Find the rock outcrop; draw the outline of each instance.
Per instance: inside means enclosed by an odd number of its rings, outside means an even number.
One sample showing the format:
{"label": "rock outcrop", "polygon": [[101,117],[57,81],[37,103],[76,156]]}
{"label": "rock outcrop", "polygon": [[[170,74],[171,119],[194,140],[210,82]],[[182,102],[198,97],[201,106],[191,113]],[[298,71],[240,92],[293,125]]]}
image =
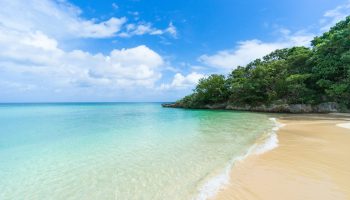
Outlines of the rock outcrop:
{"label": "rock outcrop", "polygon": [[322,103],[317,105],[305,104],[274,104],[268,105],[252,106],[247,105],[245,106],[241,106],[229,105],[224,109],[235,110],[250,111],[261,112],[265,112],[286,113],[323,113],[340,112],[340,107],[337,103],[331,102],[327,102],[329,103]]}
{"label": "rock outcrop", "polygon": [[[269,105],[251,106],[250,105],[238,106],[231,103],[224,103],[208,105],[201,106],[195,108],[202,109],[221,109],[230,110],[247,111],[260,112],[283,113],[325,113],[340,112],[342,111],[338,103],[332,102],[325,102],[327,103],[322,103],[317,105],[305,104],[273,104]],[[168,104],[162,104],[163,107],[180,108],[184,108],[181,104],[177,103],[170,103]]]}

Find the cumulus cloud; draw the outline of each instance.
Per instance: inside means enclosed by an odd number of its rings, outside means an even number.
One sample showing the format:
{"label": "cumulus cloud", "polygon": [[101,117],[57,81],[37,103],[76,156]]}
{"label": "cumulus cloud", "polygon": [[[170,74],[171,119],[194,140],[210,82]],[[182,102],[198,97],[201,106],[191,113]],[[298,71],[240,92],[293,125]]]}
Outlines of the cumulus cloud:
{"label": "cumulus cloud", "polygon": [[[132,48],[113,49],[109,52],[101,53],[91,53],[82,49],[69,50],[62,48],[67,45],[66,41],[79,41],[83,38],[106,38],[115,36],[128,29],[138,35],[147,34],[157,35],[166,33],[173,34],[176,29],[171,23],[167,29],[159,30],[148,23],[138,24],[134,27],[126,22],[126,18],[110,18],[104,21],[99,21],[95,19],[85,19],[81,17],[81,10],[65,1],[31,0],[25,2],[18,0],[6,1],[0,1],[0,75],[0,94],[5,98],[12,94],[21,95],[25,93],[31,96],[40,96],[47,99],[48,94],[55,94],[72,95],[86,93],[92,95],[111,96],[118,92],[122,95],[134,96],[133,91],[150,91],[146,89],[159,88],[156,84],[162,76],[161,72],[167,65],[161,55],[144,45],[137,45]],[[57,99],[58,96],[52,98]]]}
{"label": "cumulus cloud", "polygon": [[328,31],[330,27],[334,26],[335,24],[341,20],[345,19],[349,14],[350,16],[350,1],[347,1],[347,3],[339,6],[334,9],[333,9],[326,11],[323,18],[320,22],[322,26],[321,29],[322,32],[327,31]]}
{"label": "cumulus cloud", "polygon": [[77,33],[78,36],[89,38],[103,38],[116,36],[116,33],[119,32],[122,26],[126,21],[126,17],[119,18],[115,18],[113,17],[109,19],[109,20],[98,23],[93,22],[95,21],[90,20],[86,21],[82,21],[77,24],[77,26],[74,26],[74,29],[72,28],[73,31]]}
{"label": "cumulus cloud", "polygon": [[48,35],[54,37],[70,37],[97,38],[114,37],[118,31],[119,32],[126,21],[126,17],[117,18],[113,17],[105,21],[98,21],[94,19],[89,20],[81,18],[80,15],[82,12],[79,8],[65,1],[35,0],[29,0],[25,2],[18,0],[12,0],[10,1],[0,1],[0,22],[2,26],[11,29],[21,31],[34,31],[39,30],[46,33]]}
{"label": "cumulus cloud", "polygon": [[205,77],[205,75],[195,72],[193,72],[185,76],[180,73],[176,73],[173,78],[172,82],[169,84],[162,84],[160,87],[161,90],[178,89],[182,89],[191,88],[195,86],[198,82],[200,79]]}
{"label": "cumulus cloud", "polygon": [[[164,30],[153,27],[151,23],[145,22],[134,24],[131,23],[127,24],[127,17],[112,17],[106,20],[88,19],[81,18],[82,11],[77,7],[64,0],[60,1],[44,0],[29,0],[24,3],[22,0],[12,0],[10,1],[0,1],[0,24],[4,27],[20,31],[34,31],[39,30],[51,37],[58,38],[107,38],[120,36],[123,37],[130,37],[136,35],[142,35],[146,34],[155,35],[169,34],[171,36],[176,37],[176,27],[171,23]],[[112,3],[113,9],[118,9],[119,7],[116,3]],[[133,13],[138,16],[138,11]]]}
{"label": "cumulus cloud", "polygon": [[155,82],[161,77],[160,68],[164,62],[162,57],[156,52],[144,45],[140,45],[133,48],[123,49],[115,49],[106,54],[99,53],[93,54],[80,50],[67,51],[59,47],[59,41],[40,30],[28,30],[8,27],[0,23],[0,55],[1,89],[8,88],[23,88],[18,91],[33,89],[50,88],[53,90],[65,88],[84,88],[88,87],[117,89],[135,87],[148,88],[153,87]]}
{"label": "cumulus cloud", "polygon": [[255,59],[262,57],[273,51],[277,49],[285,48],[295,46],[309,46],[311,41],[314,36],[313,34],[306,33],[301,31],[293,34],[291,34],[289,30],[285,29],[280,30],[281,35],[280,39],[275,42],[264,42],[260,40],[256,39],[249,40],[238,42],[235,48],[226,50],[219,51],[212,55],[204,54],[197,59],[202,63],[208,66],[226,70],[230,70],[235,68],[238,66],[242,66],[247,64]]}
{"label": "cumulus cloud", "polygon": [[65,51],[57,47],[57,41],[38,31],[30,34],[22,34],[19,32],[0,29],[0,47],[2,50],[0,53],[0,69],[7,73],[26,74],[34,77],[38,79],[44,79],[58,86],[81,86],[85,87],[90,86],[101,86],[118,87],[135,86],[152,87],[155,81],[160,78],[159,68],[163,63],[162,57],[154,51],[143,45],[133,48],[117,50],[113,50],[107,55],[99,54],[91,54],[81,50]]}

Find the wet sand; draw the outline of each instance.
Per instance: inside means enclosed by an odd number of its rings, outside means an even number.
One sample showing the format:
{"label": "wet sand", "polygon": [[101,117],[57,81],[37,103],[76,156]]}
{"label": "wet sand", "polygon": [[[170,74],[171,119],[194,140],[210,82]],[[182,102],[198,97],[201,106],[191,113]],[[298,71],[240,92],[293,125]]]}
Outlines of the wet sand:
{"label": "wet sand", "polygon": [[310,200],[314,199],[321,200],[350,200],[350,128],[350,118],[346,116],[328,115],[287,115],[278,117],[279,122],[285,124],[278,132],[279,146],[272,150],[261,155],[251,155],[246,159],[236,164],[232,170],[230,184],[221,190],[215,198],[221,200],[275,200]]}

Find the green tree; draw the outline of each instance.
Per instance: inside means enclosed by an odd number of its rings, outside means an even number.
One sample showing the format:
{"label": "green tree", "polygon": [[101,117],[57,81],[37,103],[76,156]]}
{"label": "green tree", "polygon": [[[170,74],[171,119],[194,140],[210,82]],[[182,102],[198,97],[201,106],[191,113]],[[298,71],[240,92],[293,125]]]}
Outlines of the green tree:
{"label": "green tree", "polygon": [[350,17],[347,17],[346,20],[340,22],[330,29],[330,31],[325,33],[321,36],[315,38],[312,42],[314,49],[314,53],[310,60],[314,64],[313,72],[314,78],[318,87],[319,92],[323,94],[323,98],[330,101],[334,101],[343,103],[349,106],[350,104],[350,31]]}
{"label": "green tree", "polygon": [[226,101],[228,96],[228,90],[225,76],[223,75],[219,75],[213,74],[206,78],[202,78],[199,82],[194,91],[196,95],[197,101],[203,103],[203,104],[218,103]]}
{"label": "green tree", "polygon": [[346,20],[339,22],[327,32],[319,37],[315,37],[312,43],[312,48],[302,47],[295,47],[277,50],[267,55],[260,59],[255,60],[245,66],[239,66],[231,72],[227,78],[222,75],[212,75],[206,78],[200,80],[193,93],[179,101],[184,107],[197,108],[207,104],[212,104],[224,102],[229,102],[238,105],[264,105],[279,102],[292,104],[301,103],[315,104],[320,102],[333,101],[343,104],[350,108],[350,16]]}

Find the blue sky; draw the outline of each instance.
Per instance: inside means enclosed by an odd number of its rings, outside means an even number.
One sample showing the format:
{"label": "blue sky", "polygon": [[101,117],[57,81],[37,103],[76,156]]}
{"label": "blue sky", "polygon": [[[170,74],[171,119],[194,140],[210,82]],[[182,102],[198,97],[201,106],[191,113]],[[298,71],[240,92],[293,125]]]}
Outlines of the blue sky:
{"label": "blue sky", "polygon": [[6,0],[0,2],[0,86],[0,102],[55,102],[86,101],[173,101],[191,92],[198,80],[212,73],[227,73],[239,65],[243,65],[276,49],[294,46],[308,46],[311,39],[325,31],[336,22],[350,14],[350,0],[288,0],[284,1],[270,0],[248,0],[244,1],[226,0],[191,0],[166,0],[106,0],[102,1],[92,0]]}

